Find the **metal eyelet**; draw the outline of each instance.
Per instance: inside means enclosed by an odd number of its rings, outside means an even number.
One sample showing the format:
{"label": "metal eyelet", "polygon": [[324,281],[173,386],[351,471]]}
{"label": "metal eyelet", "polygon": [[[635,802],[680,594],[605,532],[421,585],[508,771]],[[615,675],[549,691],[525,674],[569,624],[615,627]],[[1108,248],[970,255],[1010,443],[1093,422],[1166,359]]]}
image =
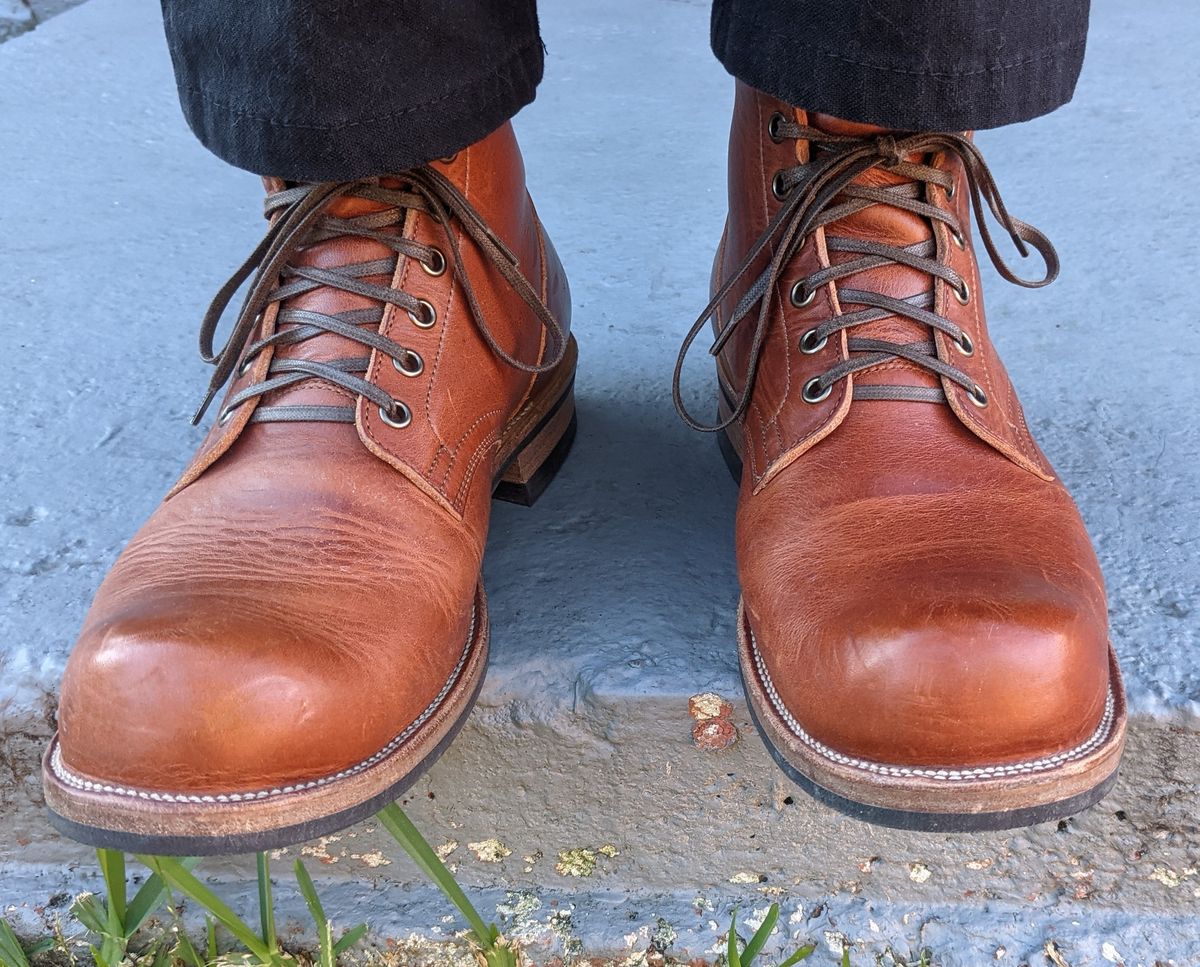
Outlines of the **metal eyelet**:
{"label": "metal eyelet", "polygon": [[800,351],[805,354],[814,354],[820,351],[827,345],[828,336],[816,337],[817,329],[813,328],[805,332],[800,339],[799,346]]}
{"label": "metal eyelet", "polygon": [[442,251],[437,248],[431,248],[431,262],[427,263],[423,261],[420,262],[422,268],[428,275],[436,277],[440,276],[446,271],[447,265],[446,259]]}
{"label": "metal eyelet", "polygon": [[238,379],[239,378],[245,377],[252,368],[256,361],[256,357],[246,357],[239,366],[237,372]]}
{"label": "metal eyelet", "polygon": [[236,407],[231,406],[227,406],[222,408],[218,416],[217,422],[218,426],[226,426],[236,411]]}
{"label": "metal eyelet", "polygon": [[776,172],[772,180],[771,186],[773,195],[776,199],[781,201],[787,198],[790,190],[785,184],[785,172],[782,170]]}
{"label": "metal eyelet", "polygon": [[795,307],[802,308],[812,303],[816,296],[816,290],[808,290],[804,280],[799,280],[792,286],[789,296],[791,304]]}
{"label": "metal eyelet", "polygon": [[961,289],[958,287],[951,287],[957,301],[964,306],[969,303],[971,296],[971,291],[966,281],[963,279]]}
{"label": "metal eyelet", "polygon": [[974,345],[968,334],[964,331],[962,331],[959,338],[951,340],[957,350],[964,356],[969,357],[973,355],[975,350]]}
{"label": "metal eyelet", "polygon": [[953,244],[961,250],[965,250],[966,244],[963,234],[954,230],[950,230],[950,236]]}
{"label": "metal eyelet", "polygon": [[779,125],[786,120],[783,114],[779,112],[774,112],[770,119],[767,128],[768,135],[774,143],[781,143],[783,139],[779,132]]}
{"label": "metal eyelet", "polygon": [[382,421],[389,426],[398,429],[406,428],[412,422],[412,413],[408,406],[399,400],[392,400],[392,408],[399,416],[394,416],[381,406],[377,410]]}
{"label": "metal eyelet", "polygon": [[823,389],[820,388],[820,377],[814,377],[806,382],[802,389],[802,399],[809,404],[815,404],[820,402],[827,398],[832,392],[832,385],[827,386]]}
{"label": "metal eyelet", "polygon": [[422,299],[417,301],[423,315],[419,316],[411,310],[408,310],[408,315],[411,320],[418,328],[425,329],[430,329],[436,324],[437,318],[437,312],[434,306],[426,300]]}
{"label": "metal eyelet", "polygon": [[946,195],[948,200],[953,200],[955,196],[956,190],[956,185],[953,181],[950,186],[946,190]]}
{"label": "metal eyelet", "polygon": [[423,372],[424,364],[422,356],[416,351],[408,349],[402,358],[392,358],[393,365],[398,372],[407,377],[417,377]]}
{"label": "metal eyelet", "polygon": [[985,391],[976,383],[971,390],[967,390],[966,394],[969,400],[975,405],[981,408],[987,407],[989,401]]}

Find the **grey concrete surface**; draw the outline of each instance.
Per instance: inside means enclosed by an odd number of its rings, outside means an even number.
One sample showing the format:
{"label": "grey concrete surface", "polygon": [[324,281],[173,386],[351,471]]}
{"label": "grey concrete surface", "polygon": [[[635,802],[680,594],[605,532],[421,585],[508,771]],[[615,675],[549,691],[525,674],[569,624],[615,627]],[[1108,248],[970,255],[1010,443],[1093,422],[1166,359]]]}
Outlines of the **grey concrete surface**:
{"label": "grey concrete surface", "polygon": [[78,4],[84,0],[0,0],[0,43],[33,29],[42,22]]}
{"label": "grey concrete surface", "polygon": [[[603,6],[557,0],[542,11],[549,56],[540,98],[518,118],[533,192],[571,275],[580,345],[580,441],[563,474],[534,511],[498,506],[485,574],[495,621],[493,667],[471,727],[414,793],[412,813],[433,840],[461,842],[453,857],[465,882],[513,910],[538,950],[644,951],[661,917],[677,935],[673,950],[704,956],[731,906],[783,901],[788,932],[820,940],[827,961],[842,935],[866,951],[934,949],[939,964],[1046,964],[1045,943],[1059,943],[1069,964],[1200,963],[1198,544],[1200,537],[1200,434],[1194,417],[1200,312],[1189,290],[1196,271],[1194,170],[1199,151],[1200,19],[1189,0],[1096,0],[1088,63],[1075,102],[1048,118],[979,137],[1012,211],[1047,231],[1064,257],[1064,277],[1047,291],[1025,293],[988,276],[990,323],[1041,443],[1077,495],[1108,576],[1113,631],[1135,717],[1122,783],[1104,806],[1059,827],[980,837],[897,834],[839,818],[813,805],[776,774],[751,729],[725,754],[702,753],[689,745],[686,696],[710,689],[736,697],[731,486],[712,440],[686,431],[671,412],[667,382],[679,338],[705,299],[708,268],[723,216],[725,134],[732,85],[706,51],[707,8],[701,0],[615,0]],[[178,112],[154,4],[95,0],[0,47],[0,359],[0,740],[0,901],[54,915],[48,899],[92,883],[86,853],[50,834],[39,813],[35,758],[50,729],[55,684],[93,589],[125,540],[153,508],[200,438],[186,421],[208,376],[194,349],[201,307],[262,233],[256,179],[219,164],[192,140]],[[437,939],[442,906],[404,861],[379,866],[380,835],[363,827],[323,848],[333,862],[317,863],[337,904],[365,909],[379,928]],[[610,843],[619,851],[585,879],[555,872],[558,852]],[[495,835],[514,851],[496,866],[476,860],[467,845]],[[711,374],[698,363],[688,384],[697,407],[711,395]],[[207,868],[233,890],[245,869],[230,861]]]}

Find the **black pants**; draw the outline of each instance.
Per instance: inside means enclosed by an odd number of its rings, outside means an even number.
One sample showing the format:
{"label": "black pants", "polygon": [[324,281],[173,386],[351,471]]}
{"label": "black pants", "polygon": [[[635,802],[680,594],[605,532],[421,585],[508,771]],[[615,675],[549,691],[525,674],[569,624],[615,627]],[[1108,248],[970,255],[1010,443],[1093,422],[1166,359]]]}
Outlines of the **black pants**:
{"label": "black pants", "polygon": [[[251,171],[305,181],[343,180],[407,168],[454,152],[488,134],[532,100],[544,66],[534,0],[161,0],[184,114],[200,140],[221,158]],[[1047,113],[1070,99],[1084,54],[1089,0],[714,0],[711,40],[715,54],[734,76],[789,103],[849,119],[909,130],[958,130],[994,127]]]}

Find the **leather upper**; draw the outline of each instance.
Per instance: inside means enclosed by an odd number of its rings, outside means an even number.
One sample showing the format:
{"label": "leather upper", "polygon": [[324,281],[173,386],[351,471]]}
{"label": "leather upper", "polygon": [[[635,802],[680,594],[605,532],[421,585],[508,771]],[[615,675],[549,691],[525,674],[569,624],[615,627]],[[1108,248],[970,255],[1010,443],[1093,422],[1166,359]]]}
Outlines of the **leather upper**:
{"label": "leather upper", "polygon": [[[390,305],[380,327],[384,334],[418,351],[426,363],[418,376],[403,375],[383,353],[374,352],[368,378],[410,407],[413,421],[402,430],[387,425],[360,399],[355,422],[250,423],[257,398],[217,420],[182,479],[121,555],[96,596],[64,676],[59,718],[63,762],[79,774],[140,788],[212,793],[254,790],[336,773],[378,752],[432,704],[460,661],[472,630],[499,435],[537,379],[498,360],[480,336],[454,271],[433,275],[402,256],[393,276],[370,280],[404,289],[435,306],[436,324],[423,329],[403,310]],[[521,157],[508,125],[438,165],[508,248],[562,326],[569,325],[569,296],[560,264],[545,239],[525,188]],[[519,359],[537,364],[545,352],[543,332],[529,308],[460,235],[463,268],[500,344]],[[297,257],[302,265],[331,266],[382,258],[389,250],[370,239],[333,238],[306,246]],[[323,360],[347,353],[344,337],[329,334],[265,352],[232,382],[227,398],[264,376],[272,351]],[[263,396],[268,403],[346,404],[346,391],[315,379]],[[371,304],[358,294],[322,287],[293,298],[289,305],[333,314]],[[410,210],[402,231],[452,255],[433,218]],[[345,197],[334,200],[337,215],[356,215],[371,203]],[[272,333],[278,305],[263,315],[258,337]]]}
{"label": "leather upper", "polygon": [[[731,433],[745,462],[736,528],[739,570],[753,642],[785,707],[813,737],[841,753],[873,762],[949,766],[1012,762],[1072,747],[1092,733],[1103,717],[1109,690],[1107,617],[1102,575],[1077,509],[1029,434],[1012,386],[988,338],[971,240],[959,248],[943,224],[880,204],[812,232],[769,297],[772,315],[750,404]],[[935,333],[938,356],[965,370],[986,391],[988,406],[975,406],[961,386],[899,358],[849,376],[817,404],[801,399],[801,386],[849,355],[844,329],[816,353],[800,352],[801,334],[839,312],[838,289],[850,287],[906,298],[935,286],[934,308],[970,334],[975,354],[966,358],[942,332]],[[869,130],[792,108],[739,83],[730,144],[730,214],[714,269],[714,290],[735,270],[781,203],[770,189],[775,171],[808,160],[806,142],[775,141],[767,131],[776,111],[820,129],[847,135]],[[946,284],[905,265],[883,264],[821,287],[809,304],[798,308],[788,300],[789,285],[830,264],[827,232],[904,246],[935,237],[938,250],[969,283],[971,298],[962,305]],[[734,332],[717,359],[726,414],[740,390],[751,349],[749,327]],[[949,403],[852,398],[854,386],[941,386]],[[900,341],[930,340],[930,330],[911,320],[891,317],[862,325],[852,335]],[[969,192],[928,186],[927,202],[952,207],[967,225]],[[715,322],[718,331],[770,257],[770,251],[722,303]],[[880,165],[859,176],[859,184],[885,184],[897,176]],[[965,187],[958,159],[934,158],[954,174],[957,190]]]}

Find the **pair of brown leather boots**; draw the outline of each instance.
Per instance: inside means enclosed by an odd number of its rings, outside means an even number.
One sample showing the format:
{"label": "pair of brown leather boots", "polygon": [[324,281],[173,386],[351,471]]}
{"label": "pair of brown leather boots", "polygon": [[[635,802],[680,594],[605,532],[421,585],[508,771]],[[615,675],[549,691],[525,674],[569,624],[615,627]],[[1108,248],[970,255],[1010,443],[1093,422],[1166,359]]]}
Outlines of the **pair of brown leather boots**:
{"label": "pair of brown leather boots", "polygon": [[[217,367],[209,397],[230,383],[213,427],[180,482],[125,550],[99,590],[63,680],[58,732],[45,758],[45,795],[60,829],[88,843],[145,852],[199,854],[279,847],[351,824],[394,798],[445,748],[467,716],[485,673],[489,624],[480,571],[492,497],[531,504],[564,459],[576,428],[569,295],[565,274],[527,195],[518,147],[508,125],[454,157],[387,178],[303,186],[267,181],[268,236],[217,298],[202,328],[202,351]],[[742,591],[738,649],[750,710],[781,767],[820,799],[866,820],[924,829],[987,829],[1057,818],[1098,800],[1115,776],[1126,724],[1120,678],[1108,640],[1103,579],[1077,510],[1036,445],[986,331],[968,217],[973,206],[986,249],[1006,277],[1033,286],[1051,280],[1054,250],[1038,231],[1008,215],[979,152],[965,135],[890,133],[799,110],[739,86],[729,151],[729,217],[714,266],[712,302],[683,347],[712,319],[719,384],[718,423],[705,428],[676,400],[691,426],[716,430],[742,484],[736,531]],[[1046,279],[1020,281],[1004,266],[983,221],[985,204],[1023,253],[1031,245],[1046,258]],[[225,348],[212,347],[215,325],[238,285],[250,278],[249,293]]]}

